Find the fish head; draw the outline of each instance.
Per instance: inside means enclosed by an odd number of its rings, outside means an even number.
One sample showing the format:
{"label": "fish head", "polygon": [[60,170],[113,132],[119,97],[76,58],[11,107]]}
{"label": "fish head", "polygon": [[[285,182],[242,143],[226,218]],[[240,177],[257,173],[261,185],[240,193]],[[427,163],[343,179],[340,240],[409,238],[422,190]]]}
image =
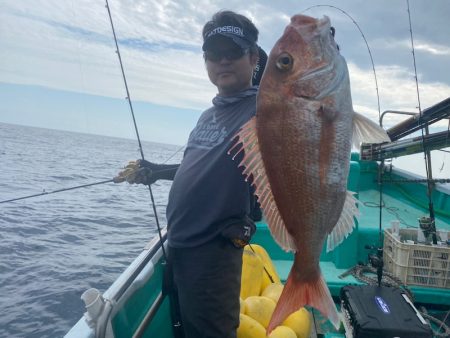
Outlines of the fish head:
{"label": "fish head", "polygon": [[[304,100],[315,110],[320,106],[332,106],[336,108],[331,96],[335,95],[337,90],[340,90],[343,82],[349,90],[348,71],[344,58],[340,55],[338,47],[331,32],[330,19],[326,16],[320,19],[302,15],[294,15],[282,36],[276,43],[270,53],[266,69],[260,84],[260,91],[263,97],[259,99],[264,102],[264,95],[268,95],[265,102],[274,104],[281,99],[286,100],[286,98]],[[335,112],[330,111],[329,112],[333,117]]]}

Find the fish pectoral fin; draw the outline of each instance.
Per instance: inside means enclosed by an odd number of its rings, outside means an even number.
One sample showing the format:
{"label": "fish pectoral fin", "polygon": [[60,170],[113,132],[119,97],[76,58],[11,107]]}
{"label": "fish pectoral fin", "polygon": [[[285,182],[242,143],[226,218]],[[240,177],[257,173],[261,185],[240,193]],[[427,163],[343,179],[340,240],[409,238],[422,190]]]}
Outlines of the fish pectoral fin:
{"label": "fish pectoral fin", "polygon": [[244,167],[243,175],[248,179],[251,175],[253,178],[253,185],[267,223],[272,235],[277,243],[286,251],[298,251],[294,239],[289,233],[286,228],[283,220],[276,204],[263,162],[260,150],[256,129],[256,117],[253,117],[240,129],[236,136],[236,140],[229,151],[229,154],[234,153],[233,160],[240,152],[244,151],[244,157],[239,165]]}
{"label": "fish pectoral fin", "polygon": [[389,142],[391,141],[388,135],[384,129],[371,120],[364,116],[360,114],[355,112],[353,119],[353,130],[352,143],[355,148],[359,150],[362,142],[369,143],[376,143]]}
{"label": "fish pectoral fin", "polygon": [[357,207],[357,201],[354,197],[354,192],[347,191],[346,199],[339,219],[332,231],[328,236],[327,243],[327,253],[335,249],[338,245],[342,243],[347,236],[351,233],[356,225],[355,221],[355,217],[359,216],[359,211]]}
{"label": "fish pectoral fin", "polygon": [[319,115],[320,113],[322,117],[330,121],[333,121],[336,117],[338,114],[338,112],[334,109],[325,105],[321,105],[319,111]]}

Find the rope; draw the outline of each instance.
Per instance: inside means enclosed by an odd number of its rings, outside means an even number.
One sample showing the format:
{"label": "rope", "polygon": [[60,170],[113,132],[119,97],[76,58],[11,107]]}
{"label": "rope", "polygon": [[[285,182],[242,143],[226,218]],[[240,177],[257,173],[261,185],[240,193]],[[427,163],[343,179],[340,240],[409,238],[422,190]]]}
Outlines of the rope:
{"label": "rope", "polygon": [[415,226],[409,224],[402,218],[398,212],[400,209],[396,207],[390,207],[386,206],[385,202],[383,200],[381,206],[379,203],[373,202],[363,202],[363,205],[367,207],[374,208],[385,208],[387,212],[394,216],[396,218],[395,219],[399,220],[401,224],[403,224],[408,228],[417,228],[419,227]]}
{"label": "rope", "polygon": [[[344,273],[339,276],[340,279],[344,278],[349,275],[351,275],[356,279],[360,281],[369,285],[378,285],[377,279],[366,275],[368,273],[376,275],[377,269],[373,267],[366,265],[358,264]],[[381,285],[384,286],[394,286],[403,289],[411,300],[414,300],[414,296],[407,286],[403,284],[401,280],[393,274],[383,270],[383,273]]]}
{"label": "rope", "polygon": [[[274,283],[274,280],[271,274],[269,273],[264,264],[263,263],[263,268],[271,282],[272,283]],[[253,248],[253,247],[250,243],[248,244],[252,251],[256,254],[256,252]]]}
{"label": "rope", "polygon": [[[423,310],[424,311],[420,311],[421,315],[425,318],[439,326],[440,327],[436,330],[433,329],[434,338],[435,337],[439,337],[446,338],[450,337],[450,328],[449,326],[445,324],[445,322],[447,318],[450,313],[450,311],[448,311],[445,317],[442,321],[430,315],[425,311]],[[443,330],[443,332],[440,331]]]}

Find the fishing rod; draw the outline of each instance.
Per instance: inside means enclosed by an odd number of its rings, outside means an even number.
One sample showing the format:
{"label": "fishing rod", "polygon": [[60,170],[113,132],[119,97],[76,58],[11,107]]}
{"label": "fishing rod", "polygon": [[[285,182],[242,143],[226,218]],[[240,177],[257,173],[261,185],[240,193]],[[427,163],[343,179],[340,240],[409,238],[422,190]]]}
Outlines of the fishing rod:
{"label": "fishing rod", "polygon": [[72,187],[59,189],[51,191],[45,191],[45,190],[41,193],[34,194],[26,196],[11,199],[0,201],[0,204],[5,203],[21,200],[37,197],[52,194],[63,192],[76,189],[89,187],[108,183],[113,183],[115,179],[108,179],[110,180],[106,180],[98,182],[81,185],[76,186]]}
{"label": "fishing rod", "polygon": [[[108,0],[105,0],[110,23],[113,35],[116,48],[116,52],[120,65],[123,80],[127,96],[126,96],[129,106],[137,139],[142,160],[145,160],[143,149],[141,142],[136,120],[131,99],[126,78],[119,47],[116,35],[112,17],[111,12],[109,5]],[[148,185],[148,188],[151,200],[159,237],[161,243],[161,247],[164,259],[167,261],[167,256],[163,242],[162,232],[156,208],[156,205],[151,185]]]}
{"label": "fishing rod", "polygon": [[[0,204],[5,203],[13,202],[15,201],[38,197],[67,191],[99,185],[109,183],[119,183],[127,180],[128,176],[131,176],[131,174],[127,175],[120,175],[120,174],[112,179],[110,179],[97,182],[80,185],[66,188],[59,189],[51,191],[45,191],[45,190],[41,193],[34,194],[1,201],[0,200]],[[168,171],[172,171],[172,169],[160,169],[162,170],[152,171],[152,174],[156,174]],[[186,146],[183,146],[177,151],[168,158],[163,164],[165,163],[174,156],[182,149]]]}
{"label": "fishing rod", "polygon": [[[121,68],[122,75],[127,95],[126,99],[127,99],[132,117],[141,155],[142,160],[145,160],[137,125],[128,88],[119,48],[109,5],[107,0],[105,0],[111,26],[116,47],[116,50]],[[171,310],[172,327],[173,333],[175,337],[182,337],[182,326],[178,308],[178,302],[172,291],[167,291],[169,298]],[[141,262],[131,274],[130,278],[126,282],[119,291],[114,300],[117,302],[130,286],[133,280],[135,280],[151,259],[151,255],[147,255],[145,259]],[[168,262],[168,257],[164,245],[164,240],[156,208],[156,205],[150,183],[148,187],[154,213],[163,257],[166,265]],[[104,335],[106,331],[106,326],[102,326],[100,333],[100,337]],[[163,281],[167,282],[169,273],[167,268]],[[136,336],[140,336],[142,331],[136,332]],[[108,316],[112,315],[110,311],[107,315]]]}
{"label": "fishing rod", "polygon": [[425,133],[429,136],[428,121],[423,122],[423,113],[421,107],[420,94],[418,81],[416,60],[415,53],[414,41],[413,36],[411,15],[410,10],[409,0],[406,0],[409,23],[411,45],[412,49],[412,53],[417,97],[419,114],[419,124],[423,123],[425,128],[421,128],[422,144],[424,155],[425,168],[427,177],[427,190],[429,213],[430,216],[428,225],[426,225],[429,229],[432,236],[433,244],[437,244],[437,240],[435,224],[435,219],[434,208],[433,204],[432,197],[433,186],[431,180],[433,179],[432,175],[431,158],[431,154],[429,149],[425,145]]}

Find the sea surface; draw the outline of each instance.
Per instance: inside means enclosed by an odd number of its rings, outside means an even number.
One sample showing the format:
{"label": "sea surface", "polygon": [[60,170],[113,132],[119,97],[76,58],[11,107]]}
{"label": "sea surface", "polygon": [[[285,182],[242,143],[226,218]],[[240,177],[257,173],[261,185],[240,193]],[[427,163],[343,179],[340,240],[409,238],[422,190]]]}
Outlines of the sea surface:
{"label": "sea surface", "polygon": [[[84,314],[84,306],[79,296],[91,286],[104,292],[142,250],[147,242],[156,235],[156,224],[148,189],[141,185],[107,183],[90,187],[0,204],[0,337],[62,337]],[[128,161],[140,158],[137,141],[117,138],[29,127],[0,123],[0,201],[112,179]],[[183,153],[178,146],[143,142],[144,158],[161,164],[173,156],[167,163],[179,163]],[[152,186],[157,206],[157,215],[162,225],[166,225],[165,212],[170,181],[160,181]]]}
{"label": "sea surface", "polygon": [[[82,316],[85,310],[80,297],[83,292],[92,287],[104,292],[126,268],[153,237],[157,235],[156,224],[148,189],[141,185],[107,183],[99,185],[31,198],[9,203],[0,203],[0,337],[62,337]],[[29,127],[0,123],[0,201],[112,179],[128,161],[140,158],[137,141],[103,136]],[[143,148],[146,159],[159,163],[180,163],[183,151],[179,146],[143,142]],[[165,209],[171,182],[160,181],[152,186],[156,202],[157,214],[162,226],[166,226]],[[445,170],[440,174],[447,178],[447,158],[443,157],[441,164],[434,166]],[[415,162],[405,161],[404,169],[418,168]]]}

